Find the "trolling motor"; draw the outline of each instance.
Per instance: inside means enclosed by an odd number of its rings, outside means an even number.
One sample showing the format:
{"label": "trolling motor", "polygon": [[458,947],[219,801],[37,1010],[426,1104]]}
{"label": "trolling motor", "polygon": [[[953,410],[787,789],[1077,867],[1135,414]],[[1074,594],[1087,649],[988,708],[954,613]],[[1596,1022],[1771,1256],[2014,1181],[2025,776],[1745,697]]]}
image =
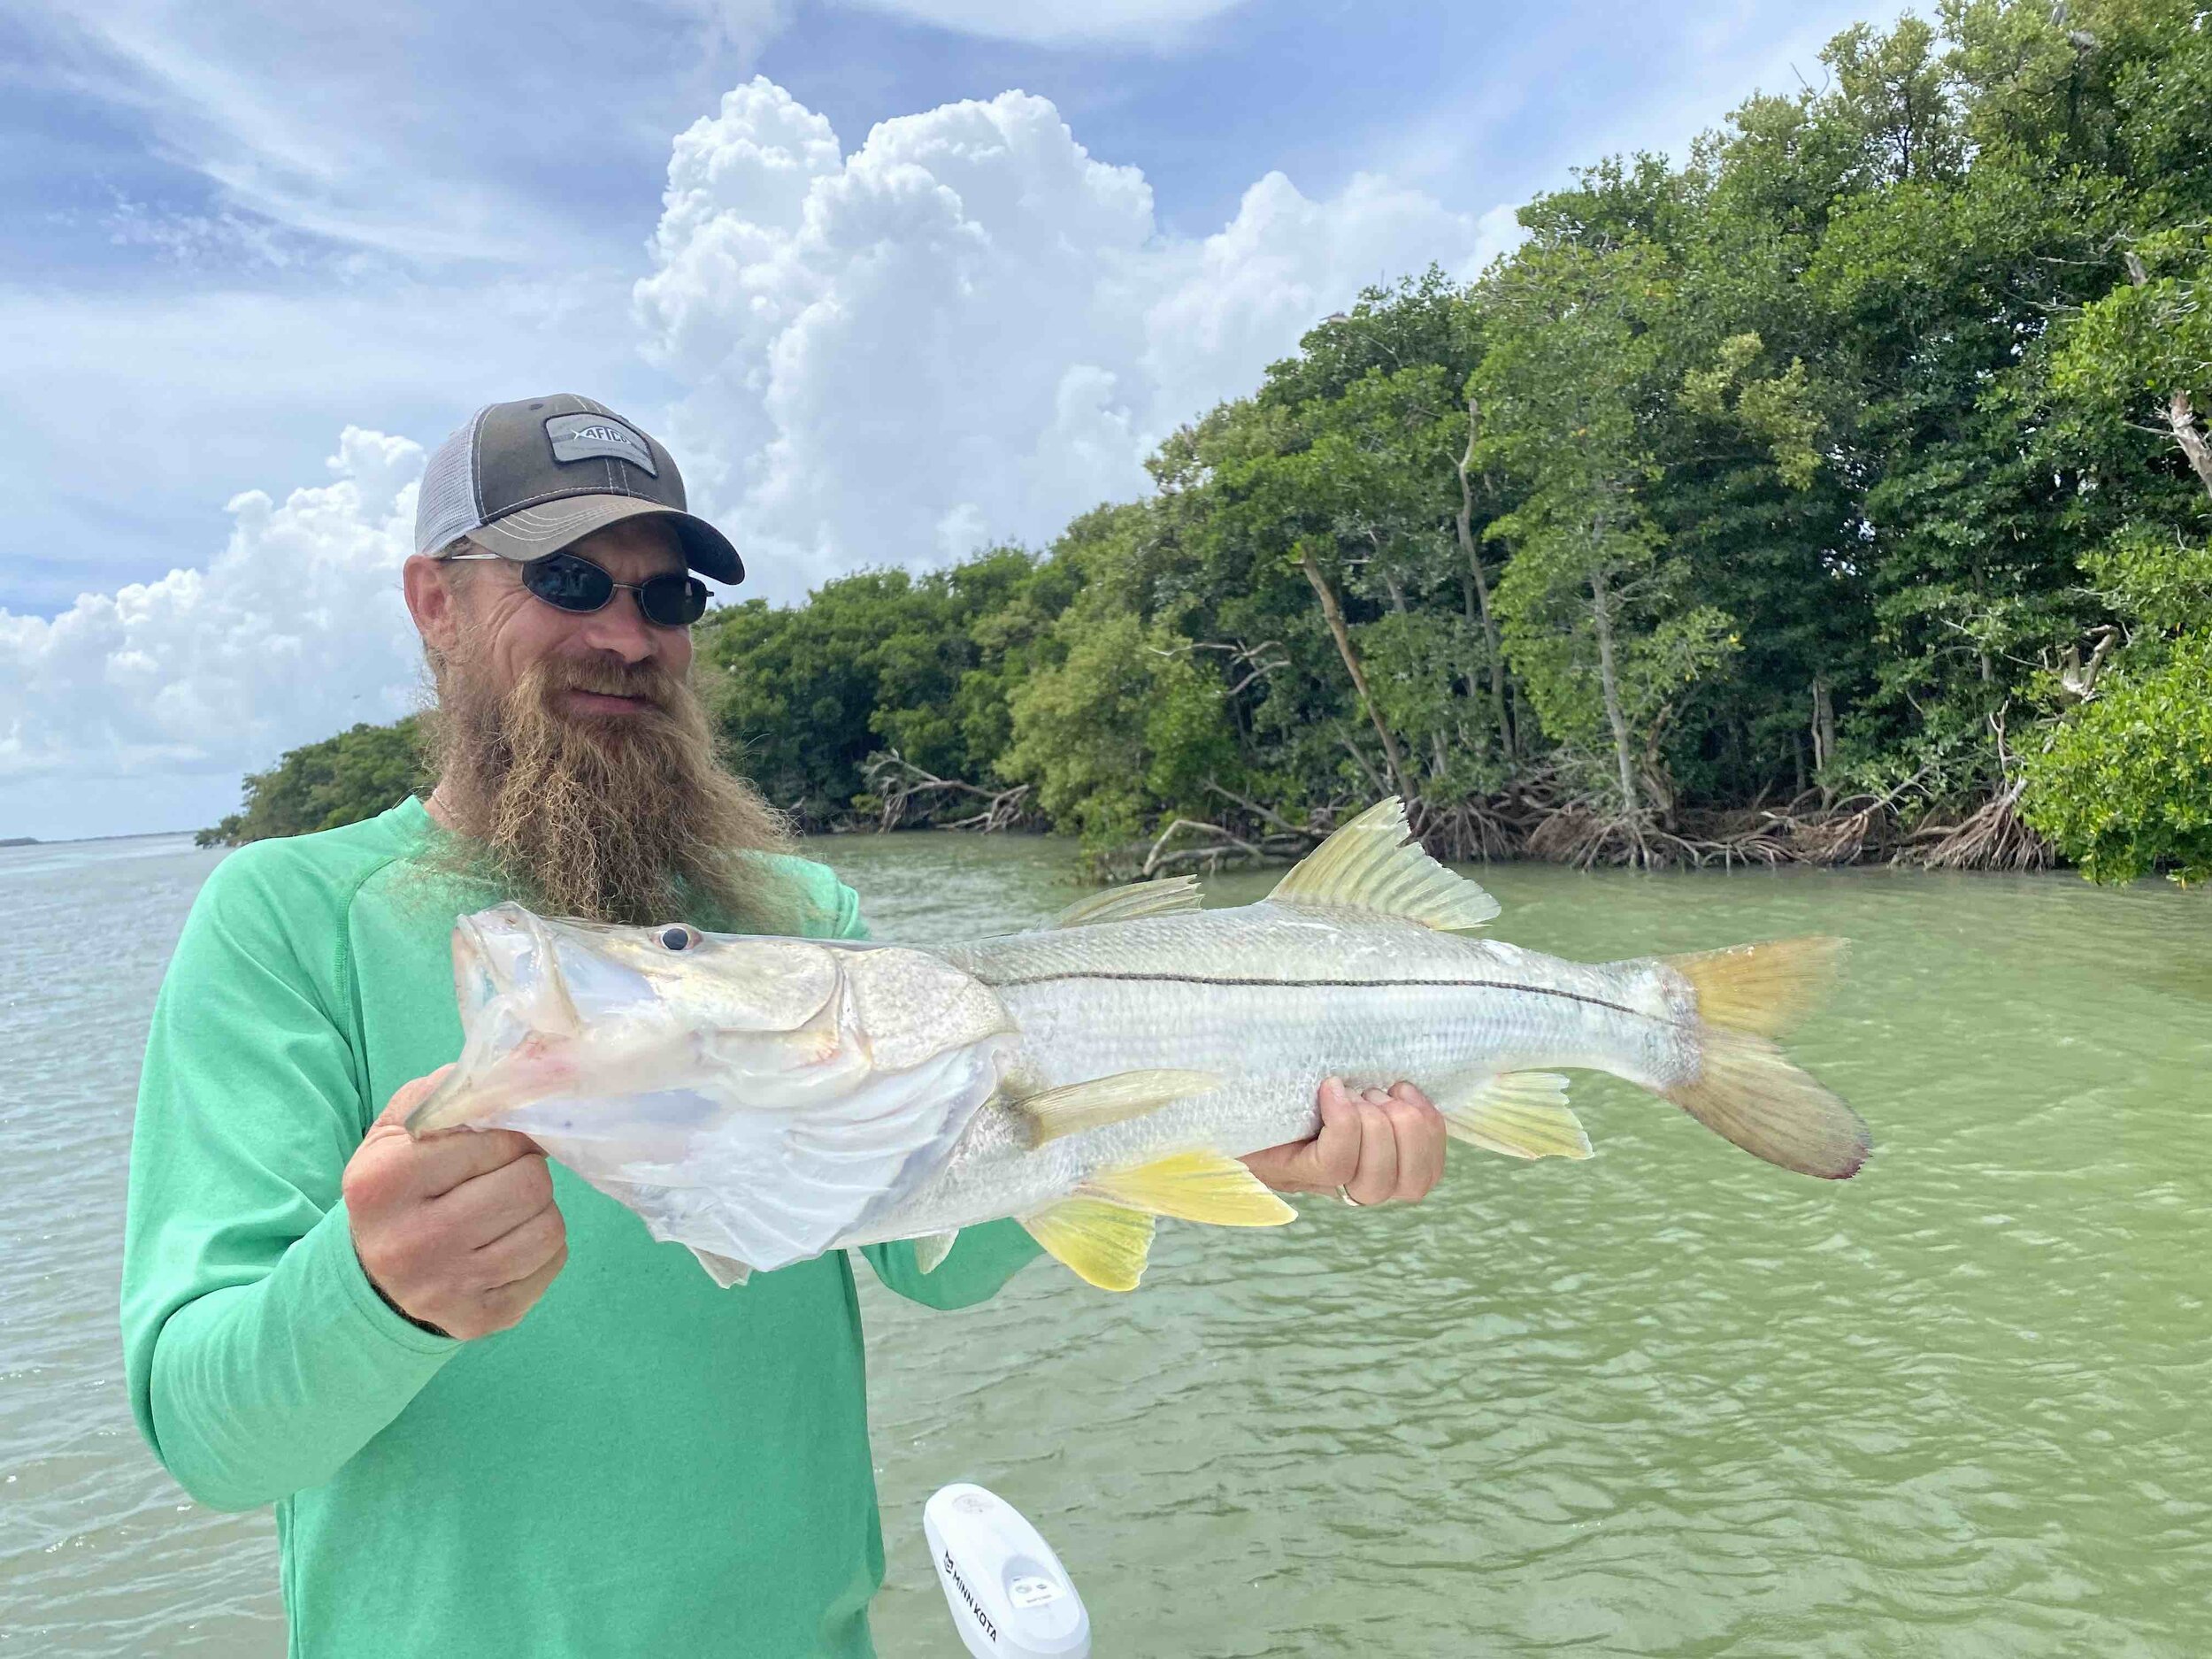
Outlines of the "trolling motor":
{"label": "trolling motor", "polygon": [[1059,1559],[1033,1525],[1011,1506],[979,1485],[955,1482],[938,1490],[924,1506],[924,1530],[953,1621],[970,1654],[979,1659],[1087,1659],[1091,1650],[1088,1616]]}

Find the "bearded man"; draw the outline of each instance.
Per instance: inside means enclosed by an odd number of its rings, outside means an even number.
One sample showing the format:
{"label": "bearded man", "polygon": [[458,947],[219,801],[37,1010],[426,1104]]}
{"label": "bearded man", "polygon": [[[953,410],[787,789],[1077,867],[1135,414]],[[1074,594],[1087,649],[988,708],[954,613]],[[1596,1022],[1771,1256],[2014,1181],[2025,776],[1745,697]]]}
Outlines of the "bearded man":
{"label": "bearded man", "polygon": [[[400,1122],[460,1051],[448,939],[456,916],[511,897],[542,911],[630,925],[687,919],[710,929],[863,937],[856,896],[826,869],[795,856],[784,823],[749,784],[722,770],[687,673],[707,578],[740,581],[740,556],[715,527],[688,512],[678,468],[663,445],[595,402],[561,395],[482,409],[431,457],[403,584],[435,684],[435,788],[362,824],[240,849],[210,875],[180,938],[152,1022],[134,1132],[122,1296],[128,1382],[140,1429],[184,1488],[214,1509],[276,1505],[291,1654],[319,1658],[864,1655],[883,1563],[865,1422],[861,1335],[850,1263],[839,1252],[719,1289],[695,1260],[510,1131],[408,1136]],[[1371,1202],[1421,1198],[1441,1171],[1442,1120],[1411,1088],[1352,1097],[1325,1084],[1320,1135],[1247,1160],[1269,1185]],[[893,1291],[939,1309],[983,1301],[1038,1252],[1018,1224],[971,1228],[926,1278],[904,1242],[860,1251]]]}

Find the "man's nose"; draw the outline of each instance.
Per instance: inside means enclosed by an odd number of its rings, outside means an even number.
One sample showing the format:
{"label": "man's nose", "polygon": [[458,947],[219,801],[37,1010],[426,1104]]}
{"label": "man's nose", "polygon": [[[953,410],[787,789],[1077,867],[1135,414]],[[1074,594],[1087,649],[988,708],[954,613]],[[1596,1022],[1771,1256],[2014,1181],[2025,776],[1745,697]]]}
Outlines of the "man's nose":
{"label": "man's nose", "polygon": [[618,588],[609,603],[586,618],[581,641],[588,646],[619,657],[626,664],[637,664],[655,655],[657,631],[644,619],[634,593]]}

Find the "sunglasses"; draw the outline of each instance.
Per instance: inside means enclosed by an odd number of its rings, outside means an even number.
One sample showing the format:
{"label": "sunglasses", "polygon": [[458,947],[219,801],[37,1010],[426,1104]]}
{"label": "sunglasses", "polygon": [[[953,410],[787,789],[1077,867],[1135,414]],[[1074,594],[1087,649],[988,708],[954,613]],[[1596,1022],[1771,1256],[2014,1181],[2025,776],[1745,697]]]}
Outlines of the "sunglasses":
{"label": "sunglasses", "polygon": [[[562,551],[520,565],[520,581],[532,595],[560,610],[573,613],[594,613],[610,603],[618,589],[633,593],[642,617],[649,623],[664,627],[686,627],[697,621],[706,608],[710,593],[703,581],[687,573],[665,572],[635,584],[618,582],[603,568],[580,555]],[[491,551],[444,554],[442,562],[494,560],[513,563]]]}

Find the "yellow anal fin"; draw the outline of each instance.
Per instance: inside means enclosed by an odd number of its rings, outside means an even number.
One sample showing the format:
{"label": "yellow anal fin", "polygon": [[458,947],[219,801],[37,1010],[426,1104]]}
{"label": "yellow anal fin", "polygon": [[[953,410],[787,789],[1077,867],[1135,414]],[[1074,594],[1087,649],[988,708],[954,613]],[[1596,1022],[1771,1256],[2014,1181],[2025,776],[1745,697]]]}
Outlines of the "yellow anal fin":
{"label": "yellow anal fin", "polygon": [[1415,922],[1441,931],[1463,931],[1479,926],[1498,914],[1498,902],[1478,884],[1454,873],[1428,855],[1412,838],[1402,803],[1392,795],[1343,825],[1282,879],[1269,896],[1273,902],[1360,910]]}
{"label": "yellow anal fin", "polygon": [[955,1228],[923,1236],[914,1240],[914,1251],[918,1271],[925,1276],[931,1273],[943,1262],[956,1240],[959,1230]]}
{"label": "yellow anal fin", "polygon": [[1200,889],[1194,878],[1186,875],[1126,886],[1088,896],[1074,902],[1045,925],[1047,929],[1060,929],[1133,919],[1200,909]]}
{"label": "yellow anal fin", "polygon": [[1592,1156],[1592,1147],[1576,1115],[1564,1103],[1569,1079],[1555,1072],[1532,1071],[1485,1075],[1440,1091],[1435,1099],[1454,1137],[1504,1155],[1526,1159],[1553,1156],[1583,1159]]}
{"label": "yellow anal fin", "polygon": [[1214,1072],[1175,1070],[1141,1070],[1108,1075],[1012,1099],[1010,1103],[1028,1120],[1032,1146],[1041,1145],[1063,1136],[1142,1116],[1179,1099],[1218,1088],[1223,1079]]}
{"label": "yellow anal fin", "polygon": [[1208,1149],[1181,1153],[1147,1164],[1093,1175],[1079,1190],[1133,1210],[1215,1225],[1258,1226],[1281,1225],[1295,1218],[1296,1212],[1238,1160]]}
{"label": "yellow anal fin", "polygon": [[1155,1224],[1151,1216],[1094,1198],[1078,1196],[1066,1199],[1041,1212],[1020,1217],[1021,1224],[1043,1249],[1089,1284],[1106,1290],[1126,1291],[1135,1288],[1144,1271]]}

